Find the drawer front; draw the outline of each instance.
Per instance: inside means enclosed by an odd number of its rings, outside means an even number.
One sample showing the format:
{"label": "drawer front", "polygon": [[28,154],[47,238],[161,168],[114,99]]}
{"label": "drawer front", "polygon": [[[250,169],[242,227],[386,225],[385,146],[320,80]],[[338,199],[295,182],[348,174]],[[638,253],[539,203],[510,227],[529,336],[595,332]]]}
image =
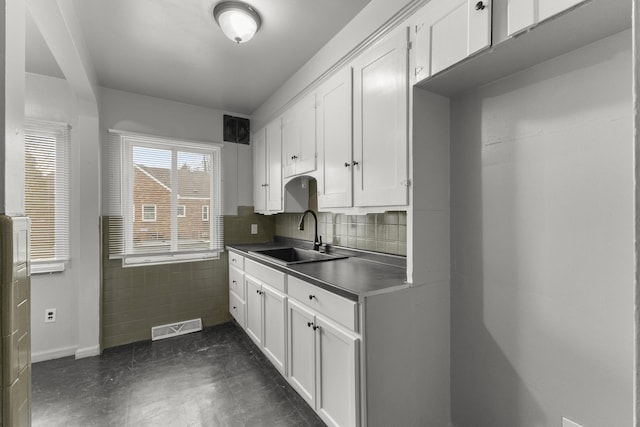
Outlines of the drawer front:
{"label": "drawer front", "polygon": [[229,289],[235,293],[241,300],[245,301],[244,276],[244,272],[230,265],[229,268]]}
{"label": "drawer front", "polygon": [[229,294],[229,311],[231,314],[242,327],[245,328],[245,304],[235,293],[231,292]]}
{"label": "drawer front", "polygon": [[248,259],[245,262],[245,273],[252,276],[259,281],[268,285],[282,292],[286,292],[285,287],[285,274],[281,272]]}
{"label": "drawer front", "polygon": [[237,253],[230,251],[229,252],[229,259],[228,261],[230,266],[234,266],[242,270],[244,269],[244,260],[245,258]]}
{"label": "drawer front", "polygon": [[288,276],[287,280],[288,286],[288,295],[303,303],[316,311],[356,332],[358,331],[357,314],[357,303],[349,300],[294,277]]}

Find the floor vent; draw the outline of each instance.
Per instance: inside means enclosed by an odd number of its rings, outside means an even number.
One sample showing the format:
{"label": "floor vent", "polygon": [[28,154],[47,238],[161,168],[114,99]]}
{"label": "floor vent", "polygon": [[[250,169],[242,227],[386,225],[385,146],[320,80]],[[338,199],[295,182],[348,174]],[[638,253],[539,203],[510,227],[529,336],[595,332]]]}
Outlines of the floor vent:
{"label": "floor vent", "polygon": [[152,327],[152,341],[163,339],[195,332],[202,330],[202,322],[200,318],[194,319],[176,323],[163,325]]}

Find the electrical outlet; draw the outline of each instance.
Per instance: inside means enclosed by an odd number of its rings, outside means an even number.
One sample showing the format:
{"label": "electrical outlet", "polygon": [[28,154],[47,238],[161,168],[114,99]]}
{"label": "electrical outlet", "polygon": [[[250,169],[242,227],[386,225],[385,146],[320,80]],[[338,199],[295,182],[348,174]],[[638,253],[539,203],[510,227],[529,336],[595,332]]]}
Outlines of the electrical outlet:
{"label": "electrical outlet", "polygon": [[258,234],[258,224],[251,224],[251,234],[254,235]]}
{"label": "electrical outlet", "polygon": [[45,323],[51,323],[56,322],[56,309],[54,308],[48,308],[50,309],[45,309]]}
{"label": "electrical outlet", "polygon": [[562,427],[583,427],[583,426],[579,424],[564,417],[562,419]]}

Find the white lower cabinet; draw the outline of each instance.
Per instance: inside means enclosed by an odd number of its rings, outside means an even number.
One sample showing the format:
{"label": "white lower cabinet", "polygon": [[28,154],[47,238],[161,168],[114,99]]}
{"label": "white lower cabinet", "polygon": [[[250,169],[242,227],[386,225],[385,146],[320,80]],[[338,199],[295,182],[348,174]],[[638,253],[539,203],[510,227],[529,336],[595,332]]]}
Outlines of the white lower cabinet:
{"label": "white lower cabinet", "polygon": [[288,342],[289,354],[288,379],[291,384],[306,401],[315,409],[316,392],[315,387],[315,364],[316,352],[315,347],[314,314],[303,305],[298,303],[293,300],[288,300]]}
{"label": "white lower cabinet", "polygon": [[330,426],[360,426],[359,419],[359,348],[360,340],[358,336],[324,319],[320,316],[315,316],[316,358],[316,410],[320,417]]}
{"label": "white lower cabinet", "polygon": [[246,302],[246,325],[245,330],[252,340],[260,347],[262,347],[263,340],[262,327],[262,287],[259,282],[246,275],[245,279],[247,295]]}
{"label": "white lower cabinet", "polygon": [[245,276],[247,293],[246,308],[246,332],[265,354],[281,373],[286,374],[286,349],[285,344],[286,332],[286,295],[250,276]]}
{"label": "white lower cabinet", "polygon": [[281,373],[286,374],[286,306],[287,297],[280,292],[263,284],[262,288],[263,308],[263,350],[265,354]]}
{"label": "white lower cabinet", "polygon": [[[230,261],[230,273],[229,310],[252,340],[299,394],[316,412],[327,425],[338,427],[358,427],[367,425],[363,410],[365,393],[361,392],[364,345],[362,339],[359,321],[361,304],[247,258],[243,263]],[[238,287],[236,281],[243,279],[243,287]]]}
{"label": "white lower cabinet", "polygon": [[358,378],[359,336],[324,318],[294,299],[288,299],[288,324],[289,370],[288,379],[291,384],[300,394],[317,412],[322,419],[330,426],[359,426],[359,382]]}
{"label": "white lower cabinet", "polygon": [[229,310],[231,314],[242,327],[244,328],[246,324],[245,311],[244,271],[244,257],[230,252],[229,263]]}

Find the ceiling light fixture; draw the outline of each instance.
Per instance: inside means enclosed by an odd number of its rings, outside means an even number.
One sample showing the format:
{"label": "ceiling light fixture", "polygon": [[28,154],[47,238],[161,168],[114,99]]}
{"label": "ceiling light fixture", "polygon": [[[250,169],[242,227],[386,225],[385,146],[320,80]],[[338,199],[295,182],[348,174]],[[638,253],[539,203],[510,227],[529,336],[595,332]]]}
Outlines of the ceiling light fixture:
{"label": "ceiling light fixture", "polygon": [[261,18],[255,9],[251,6],[245,3],[236,1],[224,1],[217,4],[213,10],[213,14],[216,21],[226,36],[233,41],[239,44],[249,41],[259,29],[261,24]]}

